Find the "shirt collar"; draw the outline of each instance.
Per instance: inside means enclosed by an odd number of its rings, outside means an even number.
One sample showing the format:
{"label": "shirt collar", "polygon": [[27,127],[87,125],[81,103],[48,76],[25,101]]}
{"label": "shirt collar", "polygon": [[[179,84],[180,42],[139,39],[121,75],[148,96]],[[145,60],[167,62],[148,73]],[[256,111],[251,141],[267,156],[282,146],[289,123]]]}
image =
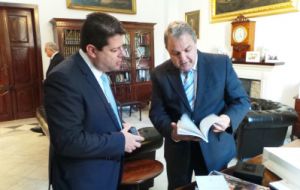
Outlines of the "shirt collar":
{"label": "shirt collar", "polygon": [[100,79],[102,75],[104,72],[99,70],[94,66],[85,52],[81,49],[80,48],[79,53],[85,62],[91,70],[96,79],[97,79],[98,83],[101,83]]}
{"label": "shirt collar", "polygon": [[195,63],[193,67],[193,70],[196,71],[197,71],[197,67],[198,59],[198,54],[196,54]]}
{"label": "shirt collar", "polygon": [[52,60],[53,59],[55,55],[59,53],[57,50],[56,52],[54,52],[50,58]]}

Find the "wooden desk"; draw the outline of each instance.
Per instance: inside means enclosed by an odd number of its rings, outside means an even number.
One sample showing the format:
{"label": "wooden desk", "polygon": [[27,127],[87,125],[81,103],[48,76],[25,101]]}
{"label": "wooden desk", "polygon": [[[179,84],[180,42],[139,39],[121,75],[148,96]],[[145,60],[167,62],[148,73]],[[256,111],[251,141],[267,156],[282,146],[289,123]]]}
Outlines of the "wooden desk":
{"label": "wooden desk", "polygon": [[[269,186],[270,181],[271,182],[280,180],[280,178],[275,174],[270,171],[266,168],[264,172],[264,175],[262,183],[263,186]],[[196,182],[191,182],[193,183],[177,188],[175,189],[177,190],[194,190],[196,185]],[[261,164],[262,162],[262,155],[259,155],[255,157],[254,157],[246,162],[256,164]],[[298,147],[300,143],[300,139],[298,139],[288,144],[284,145],[284,147],[293,147],[297,146]],[[232,174],[234,170],[234,166],[221,171],[227,174],[232,175]]]}
{"label": "wooden desk", "polygon": [[[263,186],[268,186],[270,182],[280,180],[280,178],[276,175],[267,169],[265,169],[264,174],[263,180],[262,183]],[[175,189],[177,190],[194,190],[196,185],[196,182],[191,182],[193,183],[177,188]],[[262,155],[260,155],[255,157],[254,157],[251,159],[247,161],[247,162],[255,164],[261,164],[262,162]],[[222,170],[222,172],[227,174],[232,175],[235,167],[234,166],[229,168]]]}

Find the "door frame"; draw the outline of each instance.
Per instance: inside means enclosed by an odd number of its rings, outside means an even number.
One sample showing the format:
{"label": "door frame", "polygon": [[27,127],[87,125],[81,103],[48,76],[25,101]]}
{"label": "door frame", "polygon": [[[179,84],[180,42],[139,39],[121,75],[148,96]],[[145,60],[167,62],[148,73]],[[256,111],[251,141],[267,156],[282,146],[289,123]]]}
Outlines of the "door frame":
{"label": "door frame", "polygon": [[1,2],[0,3],[0,8],[11,8],[31,10],[33,21],[32,19],[33,32],[35,48],[35,55],[37,74],[36,84],[38,84],[38,89],[37,87],[38,93],[38,97],[37,103],[36,101],[38,107],[42,104],[43,100],[43,92],[42,88],[43,82],[43,70],[42,61],[41,42],[40,30],[39,21],[38,6],[33,4],[12,3],[11,3]]}

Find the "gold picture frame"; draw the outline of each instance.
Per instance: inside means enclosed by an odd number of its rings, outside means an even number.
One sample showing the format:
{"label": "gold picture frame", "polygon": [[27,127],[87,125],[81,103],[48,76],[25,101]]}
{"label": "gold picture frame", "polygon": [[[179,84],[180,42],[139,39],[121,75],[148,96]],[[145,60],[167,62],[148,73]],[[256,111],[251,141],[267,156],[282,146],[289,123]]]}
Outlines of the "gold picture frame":
{"label": "gold picture frame", "polygon": [[199,39],[199,34],[200,18],[200,10],[195,10],[197,11],[186,12],[185,15],[185,20],[194,30],[197,36],[197,39]]}
{"label": "gold picture frame", "polygon": [[67,7],[73,9],[89,10],[96,11],[108,12],[119,13],[132,14],[136,14],[136,0],[88,0],[66,0],[67,4]]}
{"label": "gold picture frame", "polygon": [[249,1],[245,2],[244,0],[211,0],[211,21],[212,23],[225,21],[232,20],[241,14],[248,18],[250,17],[254,17],[268,15],[299,11],[298,10],[298,0],[257,0]]}

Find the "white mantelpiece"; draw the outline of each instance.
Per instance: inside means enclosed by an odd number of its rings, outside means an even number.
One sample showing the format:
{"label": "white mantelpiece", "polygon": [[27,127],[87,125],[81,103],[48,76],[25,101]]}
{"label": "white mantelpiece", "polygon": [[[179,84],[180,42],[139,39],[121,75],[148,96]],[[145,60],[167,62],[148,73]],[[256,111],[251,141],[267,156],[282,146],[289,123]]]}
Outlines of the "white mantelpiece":
{"label": "white mantelpiece", "polygon": [[278,87],[277,83],[279,71],[280,71],[280,66],[269,66],[261,65],[241,64],[233,64],[234,69],[236,72],[239,78],[258,80],[261,82],[260,87],[261,85],[260,94],[260,98],[269,99],[277,99],[276,95],[274,94],[274,90]]}

